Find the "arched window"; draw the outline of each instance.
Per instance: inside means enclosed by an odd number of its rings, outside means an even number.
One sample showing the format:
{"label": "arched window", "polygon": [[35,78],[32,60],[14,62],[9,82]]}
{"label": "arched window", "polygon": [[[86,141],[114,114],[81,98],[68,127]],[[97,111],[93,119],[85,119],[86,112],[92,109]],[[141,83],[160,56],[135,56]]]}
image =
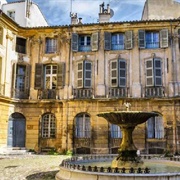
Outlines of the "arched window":
{"label": "arched window", "polygon": [[164,129],[163,120],[161,116],[157,116],[159,117],[153,117],[149,119],[148,118],[147,125],[147,138],[151,139],[155,138],[153,139],[159,139],[164,138]]}
{"label": "arched window", "polygon": [[122,133],[119,126],[114,124],[111,124],[110,127],[110,133],[111,131],[110,135],[111,133],[111,138],[122,138]]}
{"label": "arched window", "polygon": [[84,114],[77,115],[75,121],[75,134],[76,138],[90,138],[90,128],[91,130],[90,123],[90,117],[89,115],[84,113]]}
{"label": "arched window", "polygon": [[43,115],[42,120],[42,138],[55,138],[56,136],[56,119],[54,115],[50,113]]}

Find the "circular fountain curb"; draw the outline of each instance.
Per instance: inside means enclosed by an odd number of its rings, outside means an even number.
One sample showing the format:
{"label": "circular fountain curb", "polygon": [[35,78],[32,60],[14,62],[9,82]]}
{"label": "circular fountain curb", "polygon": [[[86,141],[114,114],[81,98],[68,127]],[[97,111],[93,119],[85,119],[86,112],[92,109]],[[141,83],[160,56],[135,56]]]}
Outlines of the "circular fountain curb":
{"label": "circular fountain curb", "polygon": [[63,167],[60,167],[60,170],[56,175],[55,179],[58,180],[84,180],[110,180],[108,179],[115,180],[145,180],[143,179],[150,180],[179,180],[180,178],[180,173],[173,173],[155,174],[120,174],[106,173],[88,172],[84,172],[84,171],[68,169]]}
{"label": "circular fountain curb", "polygon": [[[108,179],[115,180],[145,180],[143,179],[150,180],[179,180],[180,178],[180,172],[174,173],[156,173],[158,174],[150,173],[152,174],[144,173],[118,173],[106,172],[102,172],[86,171],[81,169],[77,169],[78,163],[87,162],[95,162],[104,160],[111,159],[112,159],[114,155],[104,156],[98,155],[100,156],[87,156],[73,157],[70,159],[63,161],[65,162],[60,165],[60,170],[56,175],[55,179],[58,180],[79,180],[83,179],[88,180],[110,180]],[[156,159],[152,159],[152,161],[156,160],[157,161],[163,161],[167,163],[168,160],[171,163],[178,163],[179,165],[179,157],[178,159],[174,159],[174,161],[165,159],[157,158],[159,159],[154,158]],[[73,165],[70,163],[76,164],[76,168],[73,168]],[[149,157],[144,157],[145,159],[149,159]]]}

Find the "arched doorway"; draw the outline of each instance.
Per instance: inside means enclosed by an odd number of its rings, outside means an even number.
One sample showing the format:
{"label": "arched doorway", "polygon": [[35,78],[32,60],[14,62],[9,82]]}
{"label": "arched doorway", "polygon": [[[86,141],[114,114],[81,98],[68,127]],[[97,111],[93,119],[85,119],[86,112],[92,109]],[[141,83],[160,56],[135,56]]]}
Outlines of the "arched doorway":
{"label": "arched doorway", "polygon": [[18,113],[13,113],[10,117],[8,123],[8,136],[7,143],[8,147],[25,147],[25,137],[26,123],[25,118],[22,114]]}

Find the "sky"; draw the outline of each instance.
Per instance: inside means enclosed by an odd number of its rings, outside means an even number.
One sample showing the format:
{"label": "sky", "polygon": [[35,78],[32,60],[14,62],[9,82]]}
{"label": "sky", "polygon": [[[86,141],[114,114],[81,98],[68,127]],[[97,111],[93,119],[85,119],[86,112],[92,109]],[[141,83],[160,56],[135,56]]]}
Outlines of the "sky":
{"label": "sky", "polygon": [[[38,4],[38,5],[47,21],[50,26],[59,25],[66,25],[70,24],[70,12],[75,13],[77,13],[78,17],[78,18],[82,18],[82,22],[85,23],[97,23],[98,21],[99,5],[103,3],[104,1],[106,10],[107,4],[110,4],[110,8],[114,11],[114,16],[109,20],[113,22],[118,21],[127,21],[140,20],[141,18],[142,13],[145,1],[146,0],[33,0],[34,3]],[[17,0],[15,0],[7,0],[7,2],[13,2]],[[180,0],[175,1],[180,2]]]}

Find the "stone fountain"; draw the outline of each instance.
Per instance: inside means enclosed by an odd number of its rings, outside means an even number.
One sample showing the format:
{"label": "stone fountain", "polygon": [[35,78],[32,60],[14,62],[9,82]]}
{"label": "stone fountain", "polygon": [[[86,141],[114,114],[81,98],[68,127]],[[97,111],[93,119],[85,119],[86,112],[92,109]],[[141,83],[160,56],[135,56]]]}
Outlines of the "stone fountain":
{"label": "stone fountain", "polygon": [[[125,103],[126,111],[101,112],[97,116],[105,118],[109,123],[115,124],[119,126],[123,134],[122,141],[119,148],[118,152],[118,156],[106,155],[75,156],[69,159],[63,161],[60,166],[60,171],[56,175],[55,180],[78,180],[82,179],[91,180],[96,180],[98,179],[105,180],[109,179],[114,180],[139,180],[143,179],[152,180],[180,180],[180,162],[174,162],[164,159],[158,161],[157,159],[150,160],[144,159],[144,166],[142,161],[137,154],[137,149],[133,142],[132,133],[136,126],[147,121],[149,118],[154,117],[159,115],[159,113],[153,112],[133,111],[129,111],[130,103]],[[93,166],[92,164],[98,162],[101,167],[97,166]],[[102,164],[110,162],[107,168],[106,165]],[[157,164],[161,168],[159,169],[156,168]],[[154,170],[150,173],[149,169]],[[147,166],[151,166],[148,169]],[[90,163],[90,165],[86,164]],[[111,164],[111,168],[109,166]]]}
{"label": "stone fountain", "polygon": [[97,114],[97,116],[105,118],[106,120],[112,124],[115,124],[119,126],[122,132],[122,141],[118,150],[118,157],[115,158],[112,162],[112,166],[113,168],[118,167],[133,167],[138,165],[139,166],[143,164],[143,163],[137,155],[137,149],[134,144],[133,141],[132,135],[133,131],[137,125],[141,124],[147,121],[149,118],[154,117],[159,115],[158,113],[154,112],[131,111],[129,111],[129,109],[131,104],[129,103],[123,103],[126,107],[126,111],[120,111],[104,112]]}

